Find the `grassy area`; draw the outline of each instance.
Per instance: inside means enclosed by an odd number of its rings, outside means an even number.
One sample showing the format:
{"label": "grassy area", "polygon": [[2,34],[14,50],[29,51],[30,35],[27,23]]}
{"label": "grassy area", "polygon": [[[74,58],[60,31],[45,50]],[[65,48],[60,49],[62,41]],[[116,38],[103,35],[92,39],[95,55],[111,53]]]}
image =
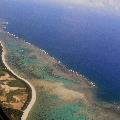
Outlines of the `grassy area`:
{"label": "grassy area", "polygon": [[8,102],[14,101],[15,103],[15,99],[13,97],[14,93],[13,95],[11,92],[6,94],[7,98],[7,102],[10,103]]}
{"label": "grassy area", "polygon": [[0,97],[2,95],[3,91],[4,90],[0,90]]}
{"label": "grassy area", "polygon": [[8,85],[8,86],[13,87],[20,87],[25,88],[26,86],[24,82],[20,80],[13,80],[9,82]]}
{"label": "grassy area", "polygon": [[4,108],[6,107],[3,108],[5,112],[6,112],[10,119],[11,118],[13,120],[21,120],[21,115],[22,117],[23,112],[19,110],[11,108]]}
{"label": "grassy area", "polygon": [[21,109],[24,110],[25,110],[31,100],[32,96],[32,91],[30,87],[26,84],[26,90],[28,94],[28,95],[27,99],[25,103]]}

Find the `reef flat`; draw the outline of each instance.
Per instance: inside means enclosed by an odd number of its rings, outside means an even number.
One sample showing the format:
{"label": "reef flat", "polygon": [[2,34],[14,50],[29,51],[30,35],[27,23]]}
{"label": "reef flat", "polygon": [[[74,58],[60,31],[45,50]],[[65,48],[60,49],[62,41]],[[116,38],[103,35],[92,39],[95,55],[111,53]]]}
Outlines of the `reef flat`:
{"label": "reef flat", "polygon": [[6,52],[6,54],[5,58],[7,63],[13,71],[23,78],[27,79],[34,87],[37,93],[36,97],[36,101],[32,109],[29,114],[27,119],[30,120],[46,119],[53,120],[64,120],[78,120],[76,119],[99,120],[103,119],[108,120],[114,120],[112,119],[119,120],[120,118],[120,112],[117,106],[107,103],[103,105],[99,104],[95,101],[95,95],[91,92],[96,90],[95,85],[95,84],[88,80],[82,75],[72,70],[67,69],[60,61],[55,59],[54,57],[49,55],[48,53],[41,49],[31,44],[24,40],[20,39],[14,35],[8,32],[4,31],[4,27],[8,26],[7,25],[5,21],[1,19],[0,22],[0,39],[5,48]]}

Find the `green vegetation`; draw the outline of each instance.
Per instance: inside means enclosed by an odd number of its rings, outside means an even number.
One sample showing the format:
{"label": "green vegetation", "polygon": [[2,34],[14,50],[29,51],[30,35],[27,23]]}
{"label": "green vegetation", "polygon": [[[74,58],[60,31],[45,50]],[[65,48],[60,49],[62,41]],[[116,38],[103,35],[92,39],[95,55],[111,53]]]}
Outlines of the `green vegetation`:
{"label": "green vegetation", "polygon": [[28,105],[31,100],[32,96],[32,92],[30,87],[28,87],[30,86],[26,87],[26,91],[28,92],[28,96],[26,101],[21,109],[21,110],[25,110],[26,109]]}
{"label": "green vegetation", "polygon": [[26,87],[25,83],[23,81],[17,80],[13,80],[9,82],[8,85],[8,86],[13,87],[24,87],[22,88]]}
{"label": "green vegetation", "polygon": [[4,108],[6,107],[3,108],[6,113],[9,117],[10,118],[13,120],[21,120],[21,115],[22,117],[23,112],[19,110],[11,108]]}
{"label": "green vegetation", "polygon": [[4,70],[0,70],[0,76],[4,76],[7,72]]}
{"label": "green vegetation", "polygon": [[15,101],[15,99],[13,97],[14,93],[13,95],[11,92],[6,94],[7,98],[7,102]]}
{"label": "green vegetation", "polygon": [[3,91],[4,90],[0,90],[0,95],[2,95]]}

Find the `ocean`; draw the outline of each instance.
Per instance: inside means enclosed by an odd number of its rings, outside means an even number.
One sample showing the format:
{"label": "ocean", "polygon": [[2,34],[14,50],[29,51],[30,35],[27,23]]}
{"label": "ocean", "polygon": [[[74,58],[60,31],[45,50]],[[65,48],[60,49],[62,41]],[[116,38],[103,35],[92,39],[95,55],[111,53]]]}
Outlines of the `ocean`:
{"label": "ocean", "polygon": [[6,30],[25,40],[36,46],[40,47],[46,51],[51,55],[58,59],[70,69],[72,69],[84,75],[89,79],[96,84],[96,88],[97,92],[96,95],[98,99],[102,101],[106,101],[111,103],[120,102],[120,33],[120,26],[119,22],[120,20],[119,16],[110,15],[97,13],[98,12],[92,12],[88,11],[81,7],[80,11],[75,8],[75,4],[73,7],[63,6],[59,4],[43,2],[39,4],[31,3],[33,2],[28,3],[12,2],[1,2],[0,7],[0,17],[6,19],[9,23]]}

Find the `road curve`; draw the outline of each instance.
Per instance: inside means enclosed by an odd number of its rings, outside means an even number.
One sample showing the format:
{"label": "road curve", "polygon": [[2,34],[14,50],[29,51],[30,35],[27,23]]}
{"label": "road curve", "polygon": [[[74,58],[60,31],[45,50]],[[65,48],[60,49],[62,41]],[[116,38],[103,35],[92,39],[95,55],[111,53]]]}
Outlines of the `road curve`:
{"label": "road curve", "polygon": [[23,116],[22,114],[21,120],[26,120],[28,115],[34,104],[36,100],[36,93],[35,89],[30,82],[29,82],[25,79],[17,75],[8,65],[5,60],[5,54],[6,54],[4,46],[1,40],[0,42],[3,49],[2,54],[2,60],[7,69],[9,70],[16,76],[27,83],[30,87],[32,91],[32,97],[30,102],[26,109],[23,111]]}

